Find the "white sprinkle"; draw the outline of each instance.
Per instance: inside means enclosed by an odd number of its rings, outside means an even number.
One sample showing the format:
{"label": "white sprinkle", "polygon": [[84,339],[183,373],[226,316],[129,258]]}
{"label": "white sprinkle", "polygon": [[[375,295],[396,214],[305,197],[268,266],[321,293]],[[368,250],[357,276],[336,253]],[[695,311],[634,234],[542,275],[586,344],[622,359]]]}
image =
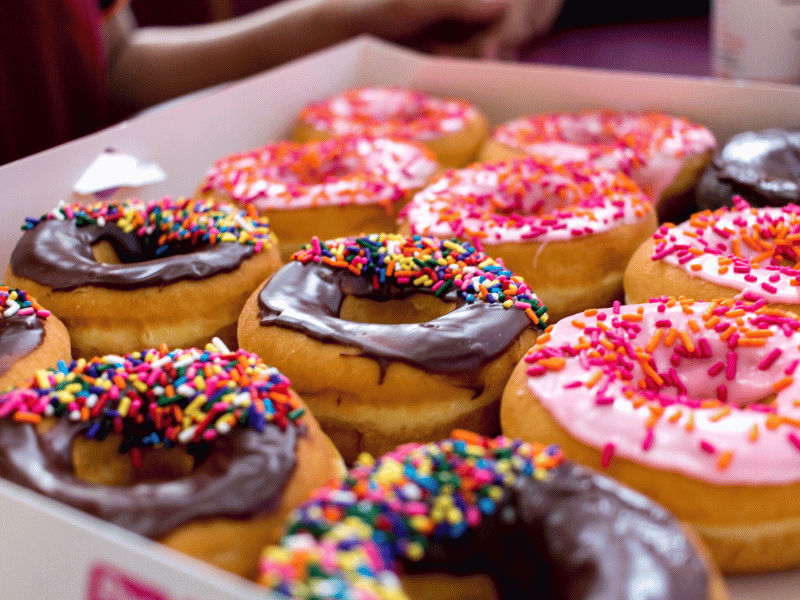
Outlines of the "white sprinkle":
{"label": "white sprinkle", "polygon": [[179,442],[186,444],[186,443],[190,442],[194,435],[196,431],[197,425],[193,425],[178,434],[178,438]]}
{"label": "white sprinkle", "polygon": [[80,410],[74,410],[70,412],[69,417],[71,421],[79,421],[81,418],[81,414]]}
{"label": "white sprinkle", "polygon": [[7,309],[3,311],[2,315],[6,318],[10,317],[17,313],[20,307],[18,303],[11,299],[7,299],[6,303]]}
{"label": "white sprinkle", "polygon": [[225,343],[218,337],[214,337],[212,340],[212,344],[217,347],[220,353],[225,354],[231,353],[230,351]]}
{"label": "white sprinkle", "polygon": [[311,535],[307,533],[300,533],[298,534],[291,535],[284,538],[283,543],[284,548],[291,550],[300,550],[314,547],[315,541]]}
{"label": "white sprinkle", "polygon": [[231,430],[231,425],[227,421],[221,420],[214,426],[218,432],[223,435],[228,434]]}
{"label": "white sprinkle", "polygon": [[336,502],[349,505],[353,504],[357,501],[357,496],[352,492],[345,490],[337,490],[331,494],[330,499]]}
{"label": "white sprinkle", "polygon": [[185,383],[178,386],[175,391],[182,396],[187,398],[191,398],[196,394],[197,390],[193,387]]}

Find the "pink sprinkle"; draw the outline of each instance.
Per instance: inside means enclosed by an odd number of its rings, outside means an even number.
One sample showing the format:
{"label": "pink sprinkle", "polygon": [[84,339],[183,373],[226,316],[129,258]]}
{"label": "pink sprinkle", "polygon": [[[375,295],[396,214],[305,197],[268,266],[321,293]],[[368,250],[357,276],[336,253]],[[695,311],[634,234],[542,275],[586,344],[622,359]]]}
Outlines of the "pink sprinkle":
{"label": "pink sprinkle", "polygon": [[704,451],[710,454],[712,454],[716,452],[716,448],[711,444],[705,440],[701,440],[700,443],[700,448]]}
{"label": "pink sprinkle", "polygon": [[800,359],[794,359],[784,371],[786,375],[792,375],[800,363]]}
{"label": "pink sprinkle", "polygon": [[777,292],[777,288],[775,286],[765,282],[762,282],[761,287],[768,292],[774,294]]}
{"label": "pink sprinkle", "polygon": [[725,385],[721,385],[717,387],[716,392],[717,399],[722,402],[727,402],[727,388]]}
{"label": "pink sprinkle", "polygon": [[773,364],[780,356],[782,352],[779,348],[775,348],[772,352],[759,363],[758,368],[760,370],[766,370],[770,368]]}
{"label": "pink sprinkle", "polygon": [[713,377],[719,374],[725,367],[724,363],[722,361],[718,361],[718,362],[711,366],[707,371],[708,375]]}
{"label": "pink sprinkle", "polygon": [[620,314],[620,307],[621,305],[619,301],[614,301],[613,306],[613,313],[616,314]]}
{"label": "pink sprinkle", "polygon": [[614,398],[609,396],[598,396],[596,399],[595,404],[598,405],[608,405],[613,404],[614,400]]}
{"label": "pink sprinkle", "polygon": [[790,442],[799,450],[800,450],[800,437],[797,436],[794,432],[790,432],[787,436]]}
{"label": "pink sprinkle", "polygon": [[601,457],[601,465],[603,468],[607,468],[613,456],[615,449],[615,445],[610,442],[605,445]]}
{"label": "pink sprinkle", "polygon": [[578,381],[574,381],[572,382],[564,385],[565,390],[566,389],[571,389],[580,387],[583,385],[582,382]]}
{"label": "pink sprinkle", "polygon": [[737,362],[738,358],[736,352],[729,352],[727,355],[726,376],[726,380],[733,381],[736,375],[737,366]]}
{"label": "pink sprinkle", "polygon": [[653,429],[648,429],[642,443],[642,448],[645,452],[650,449],[653,443],[654,438]]}

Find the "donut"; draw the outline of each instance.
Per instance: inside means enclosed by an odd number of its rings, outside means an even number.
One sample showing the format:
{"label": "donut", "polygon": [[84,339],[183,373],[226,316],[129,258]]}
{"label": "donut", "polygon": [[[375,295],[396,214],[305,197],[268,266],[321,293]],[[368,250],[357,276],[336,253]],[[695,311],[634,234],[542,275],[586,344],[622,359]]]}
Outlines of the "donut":
{"label": "donut", "polygon": [[664,223],[634,254],[625,271],[624,282],[627,302],[640,303],[661,295],[676,296],[684,295],[695,299],[736,298],[744,294],[759,294],[771,306],[787,310],[797,310],[800,297],[800,206],[790,204],[782,208],[767,207],[755,209],[738,197],[732,210],[725,207],[714,212],[706,210],[691,216],[689,220],[676,226]]}
{"label": "donut", "polygon": [[656,228],[656,217],[649,200],[630,179],[620,173],[588,166],[558,165],[531,157],[518,157],[504,161],[476,165],[446,173],[414,197],[404,211],[401,232],[445,238],[453,236],[469,240],[495,257],[502,258],[506,266],[529,282],[535,282],[537,294],[547,306],[552,321],[586,308],[609,305],[622,296],[622,275],[631,255]]}
{"label": "donut", "polygon": [[19,385],[32,377],[40,369],[71,359],[71,349],[69,335],[63,324],[47,310],[43,308],[23,290],[0,286],[0,391]]}
{"label": "donut", "polygon": [[348,463],[364,451],[378,454],[406,442],[439,439],[454,427],[469,427],[484,432],[498,432],[498,402],[511,370],[534,341],[539,327],[546,319],[546,310],[522,279],[467,243],[392,234],[372,234],[362,237],[319,242],[317,238],[250,296],[239,319],[238,338],[242,347],[257,354],[286,373]]}
{"label": "donut", "polygon": [[733,206],[733,196],[741,196],[753,206],[783,206],[790,203],[800,204],[800,165],[797,160],[800,153],[800,130],[768,129],[767,130],[744,132],[733,136],[706,168],[697,185],[695,197],[698,208],[715,210],[724,206]]}
{"label": "donut", "polygon": [[313,498],[292,513],[282,545],[267,548],[262,557],[260,582],[279,598],[401,599],[406,598],[550,598],[629,600],[644,598],[667,600],[728,598],[720,577],[691,533],[659,504],[605,476],[565,459],[557,447],[455,431],[453,437],[434,443],[405,445],[373,461],[369,456],[348,473],[343,482],[315,491]]}
{"label": "donut", "polygon": [[590,161],[598,166],[621,171],[629,176],[652,198],[661,217],[671,217],[683,210],[683,196],[692,189],[711,158],[716,144],[713,134],[706,128],[683,119],[655,112],[639,112],[588,111],[575,113],[550,113],[516,119],[496,127],[482,147],[480,161],[493,161],[522,153],[543,156],[568,163]]}
{"label": "donut", "polygon": [[211,345],[205,350],[154,350],[77,360],[39,373],[28,385],[0,394],[0,476],[88,513],[240,575],[254,577],[261,548],[280,539],[282,525],[291,509],[305,500],[312,490],[343,470],[340,457],[281,373],[245,351],[230,352]]}
{"label": "donut", "polygon": [[198,195],[253,208],[259,213],[269,215],[271,228],[278,237],[282,259],[287,260],[315,235],[323,239],[356,235],[365,232],[395,230],[398,211],[416,191],[425,186],[439,168],[434,155],[424,146],[407,141],[349,135],[303,144],[282,141],[247,152],[231,155],[217,161],[198,187]]}
{"label": "donut", "polygon": [[800,566],[800,504],[796,499],[800,486],[800,380],[794,381],[795,370],[800,361],[800,322],[794,314],[766,307],[763,299],[753,302],[727,299],[704,302],[659,298],[649,303],[589,311],[559,322],[541,337],[515,370],[501,400],[501,424],[505,435],[559,444],[571,458],[592,467],[605,469],[609,475],[656,499],[699,532],[723,572],[754,572]]}
{"label": "donut", "polygon": [[177,347],[202,346],[216,335],[235,348],[235,322],[248,295],[271,273],[281,265],[267,218],[249,217],[245,211],[208,200],[165,198],[146,202],[135,199],[90,205],[60,205],[40,219],[27,219],[22,236],[13,251],[5,279],[9,285],[27,290],[64,322],[71,336],[74,355],[86,357],[130,352],[164,343]]}
{"label": "donut", "polygon": [[478,108],[463,100],[438,98],[419,91],[397,88],[364,87],[349,90],[325,99],[311,102],[299,112],[290,138],[301,143],[347,134],[393,137],[421,142],[437,156],[439,163],[445,167],[462,167],[474,159],[488,132],[487,119]]}

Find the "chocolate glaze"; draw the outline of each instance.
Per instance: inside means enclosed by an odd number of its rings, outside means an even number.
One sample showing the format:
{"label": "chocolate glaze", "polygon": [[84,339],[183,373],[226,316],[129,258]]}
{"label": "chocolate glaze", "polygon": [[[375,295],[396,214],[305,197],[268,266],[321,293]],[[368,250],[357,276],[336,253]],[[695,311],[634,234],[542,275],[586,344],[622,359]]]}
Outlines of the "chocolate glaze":
{"label": "chocolate glaze", "polygon": [[608,477],[567,461],[552,470],[547,481],[530,478],[520,479],[498,504],[497,511],[477,528],[456,539],[434,536],[424,559],[416,563],[403,558],[402,569],[407,573],[488,574],[504,600],[523,598],[585,600],[677,600],[706,598],[708,582],[704,565],[685,536],[680,523],[657,503]]}
{"label": "chocolate glaze", "polygon": [[[220,272],[229,272],[237,268],[243,260],[254,253],[255,247],[236,243],[221,243],[194,249],[187,241],[185,246],[178,246],[161,255],[154,254],[158,243],[151,239],[141,239],[132,232],[126,233],[114,224],[78,226],[75,220],[52,220],[41,221],[32,229],[25,232],[12,253],[10,266],[14,274],[58,290],[68,290],[87,285],[118,289],[131,289],[147,286],[163,286],[182,279],[200,280]],[[103,240],[108,240],[124,264],[97,263],[93,255],[91,246]]]}
{"label": "chocolate glaze", "polygon": [[0,423],[0,476],[45,495],[145,536],[159,538],[192,519],[206,517],[248,517],[268,510],[274,506],[285,484],[295,468],[295,444],[298,431],[291,423],[284,431],[269,425],[260,433],[251,429],[237,429],[215,440],[213,448],[188,476],[173,481],[137,484],[129,487],[100,486],[84,482],[73,474],[71,451],[73,439],[88,427],[89,423],[73,423],[61,418],[47,433],[39,434],[30,424]]}
{"label": "chocolate glaze", "polygon": [[800,202],[800,130],[767,129],[762,131],[741,133],[732,138],[705,171],[696,190],[697,205],[702,209],[716,209],[722,206],[732,206],[732,196],[741,194],[752,206],[779,206]]}
{"label": "chocolate glaze", "polygon": [[443,296],[442,301],[456,303],[456,308],[452,312],[426,323],[390,325],[351,322],[338,317],[343,299],[348,295],[379,301],[406,297],[424,291],[417,288],[400,289],[384,286],[374,291],[370,281],[343,269],[332,269],[312,263],[305,264],[294,261],[281,268],[263,287],[258,296],[261,326],[278,326],[298,331],[324,342],[333,342],[358,348],[361,353],[378,361],[383,375],[389,362],[400,361],[429,372],[447,374],[472,372],[503,352],[532,324],[525,312],[517,309],[505,309],[501,305],[482,302],[468,304],[452,290]]}
{"label": "chocolate glaze", "polygon": [[40,346],[44,339],[45,333],[43,322],[35,315],[29,315],[23,316],[15,315],[11,317],[0,319],[0,375],[5,373],[19,360]]}

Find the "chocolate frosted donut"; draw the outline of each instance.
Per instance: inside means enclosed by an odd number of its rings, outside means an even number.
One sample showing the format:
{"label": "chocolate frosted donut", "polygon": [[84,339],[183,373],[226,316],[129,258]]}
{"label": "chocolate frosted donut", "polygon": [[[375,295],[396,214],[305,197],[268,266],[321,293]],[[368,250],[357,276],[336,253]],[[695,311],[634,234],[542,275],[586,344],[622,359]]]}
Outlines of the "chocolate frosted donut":
{"label": "chocolate frosted donut", "polygon": [[313,499],[294,513],[281,548],[267,548],[262,559],[262,582],[277,594],[298,598],[312,597],[324,588],[337,598],[463,597],[482,597],[592,600],[669,600],[725,598],[717,573],[708,574],[705,558],[680,522],[651,500],[605,476],[565,460],[558,447],[527,443],[503,437],[491,439],[456,431],[451,439],[425,445],[409,444],[374,461],[368,459],[349,472],[343,483],[316,491]]}
{"label": "chocolate frosted donut", "polygon": [[165,199],[147,202],[135,200],[96,204],[90,207],[62,205],[39,219],[27,219],[24,233],[13,252],[5,281],[30,291],[50,308],[66,325],[72,337],[74,354],[87,357],[109,353],[123,353],[161,344],[184,347],[202,345],[216,336],[235,346],[235,323],[244,301],[257,284],[281,265],[267,219],[250,217],[246,211],[209,200]]}
{"label": "chocolate frosted donut", "polygon": [[378,452],[408,441],[439,438],[458,424],[493,433],[497,426],[497,402],[512,367],[536,338],[536,325],[546,320],[546,310],[522,279],[467,243],[416,236],[377,234],[359,238],[344,238],[324,243],[315,240],[251,296],[239,320],[238,337],[242,347],[258,353],[288,375],[347,460],[353,460],[362,451]]}
{"label": "chocolate frosted donut", "polygon": [[161,540],[171,546],[242,574],[252,574],[258,543],[250,543],[237,550],[238,539],[226,539],[226,520],[233,519],[233,527],[248,527],[249,536],[267,541],[277,539],[275,532],[293,504],[334,473],[339,457],[289,386],[288,379],[247,352],[223,353],[210,346],[208,351],[193,349],[162,353],[156,350],[77,361],[50,371],[40,371],[31,383],[0,396],[0,476],[16,483],[145,536]]}
{"label": "chocolate frosted donut", "polygon": [[741,133],[731,138],[718,155],[706,169],[696,189],[696,201],[699,208],[714,210],[723,206],[733,206],[733,196],[741,196],[752,205],[780,207],[790,203],[800,203],[800,130],[767,129],[761,131]]}
{"label": "chocolate frosted donut", "polygon": [[66,329],[62,323],[47,310],[43,308],[23,290],[0,286],[0,391],[29,379],[39,369],[54,365],[60,360],[70,360],[70,340]]}

